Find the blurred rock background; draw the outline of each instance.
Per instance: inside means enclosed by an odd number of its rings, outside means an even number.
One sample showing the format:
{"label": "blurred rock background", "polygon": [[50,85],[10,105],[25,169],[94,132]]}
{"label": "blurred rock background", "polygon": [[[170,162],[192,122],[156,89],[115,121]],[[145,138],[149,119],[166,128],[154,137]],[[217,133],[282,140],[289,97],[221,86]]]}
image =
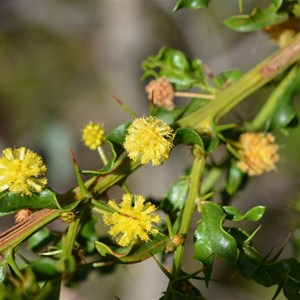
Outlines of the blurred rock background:
{"label": "blurred rock background", "polygon": [[[49,185],[58,192],[64,192],[76,184],[69,148],[74,150],[82,169],[98,168],[99,163],[97,154],[86,149],[81,143],[80,129],[91,120],[103,123],[107,131],[130,119],[115,102],[108,92],[114,93],[139,115],[148,114],[149,106],[144,90],[144,84],[139,80],[142,74],[140,63],[149,55],[156,54],[162,46],[170,46],[184,51],[190,58],[199,57],[216,74],[231,68],[238,68],[245,72],[276,49],[265,34],[259,33],[240,34],[227,29],[222,23],[223,19],[238,12],[238,0],[212,0],[209,9],[172,12],[176,0],[42,0],[1,0],[0,5],[0,148],[25,146],[42,154],[48,167]],[[299,130],[292,130],[288,139],[283,134],[278,135],[279,142],[288,146],[281,149],[282,160],[279,166],[279,173],[273,173],[253,180],[247,189],[243,191],[234,204],[245,210],[259,204],[268,206],[266,217],[263,221],[263,228],[255,241],[266,253],[275,244],[278,249],[291,231],[293,219],[289,206],[292,200],[297,197],[299,182]],[[65,289],[61,299],[112,299],[116,296],[123,300],[158,300],[168,281],[152,259],[141,264],[130,266],[121,266],[115,274],[106,276],[93,275],[74,290]],[[129,184],[134,192],[148,196],[161,197],[172,182],[180,176],[191,159],[189,149],[183,147],[178,149],[167,163],[159,168],[143,167],[129,178]],[[214,275],[215,280],[208,291],[201,283],[204,294],[210,299],[217,299],[221,294],[223,299],[270,299],[276,289],[263,289],[237,276],[230,280],[228,274],[234,274],[221,263]],[[258,107],[266,96],[263,92],[240,107],[230,117],[251,118],[255,112],[252,107]],[[201,265],[189,260],[184,263],[187,270],[197,270]],[[250,1],[245,4],[248,11],[255,4],[269,1]],[[291,256],[292,248],[289,243],[283,255]],[[176,104],[183,105],[186,100],[179,99]]]}

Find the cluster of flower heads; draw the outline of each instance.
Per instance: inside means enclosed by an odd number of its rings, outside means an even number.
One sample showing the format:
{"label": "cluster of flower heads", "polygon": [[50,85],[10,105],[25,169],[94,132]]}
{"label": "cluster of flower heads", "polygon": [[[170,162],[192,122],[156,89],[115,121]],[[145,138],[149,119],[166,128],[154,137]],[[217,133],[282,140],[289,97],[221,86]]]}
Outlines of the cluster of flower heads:
{"label": "cluster of flower heads", "polygon": [[85,145],[91,150],[95,150],[100,146],[104,144],[105,138],[105,131],[100,123],[95,123],[91,122],[85,126],[82,131],[82,139]]}
{"label": "cluster of flower heads", "polygon": [[35,192],[41,192],[47,182],[47,180],[44,176],[47,169],[40,156],[32,151],[24,147],[19,148],[8,148],[3,150],[3,153],[0,159],[0,192],[7,190],[16,193],[23,195],[30,196]]}
{"label": "cluster of flower heads", "polygon": [[148,99],[154,102],[152,103],[156,105],[164,108],[168,110],[173,110],[174,108],[174,100],[175,92],[173,86],[169,80],[165,77],[161,77],[161,78],[156,79],[149,82],[145,89],[148,96]]}
{"label": "cluster of flower heads", "polygon": [[265,134],[260,132],[261,133],[248,133],[241,134],[239,141],[240,148],[238,152],[240,159],[237,163],[237,165],[242,171],[250,176],[260,175],[262,174],[276,169],[276,164],[280,158],[278,153],[279,147],[275,142],[274,136],[270,133]]}
{"label": "cluster of flower heads", "polygon": [[117,243],[121,246],[127,246],[140,240],[146,242],[150,240],[149,235],[154,235],[158,234],[158,229],[154,228],[153,227],[152,223],[160,223],[160,218],[158,214],[152,214],[157,208],[149,202],[145,203],[145,198],[140,195],[134,195],[127,193],[122,196],[122,201],[119,206],[114,200],[109,200],[108,205],[116,211],[112,213],[103,213],[103,220],[105,224],[111,226],[109,233],[115,238]]}
{"label": "cluster of flower heads", "polygon": [[140,159],[141,163],[144,164],[150,163],[153,165],[160,165],[168,159],[171,150],[173,146],[174,133],[173,129],[161,120],[157,118],[152,116],[136,118],[129,127],[125,138],[124,147],[127,152],[130,159],[135,160]]}

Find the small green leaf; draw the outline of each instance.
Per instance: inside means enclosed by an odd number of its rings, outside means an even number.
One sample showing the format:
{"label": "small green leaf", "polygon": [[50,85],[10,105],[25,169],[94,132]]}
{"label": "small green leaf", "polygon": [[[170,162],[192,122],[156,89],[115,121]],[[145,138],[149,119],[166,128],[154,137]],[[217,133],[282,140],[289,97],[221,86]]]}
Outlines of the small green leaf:
{"label": "small green leaf", "polygon": [[186,8],[194,10],[206,7],[208,7],[209,0],[178,0],[178,1],[176,4],[176,5],[173,10],[176,11],[183,8]]}
{"label": "small green leaf", "polygon": [[56,278],[60,276],[62,276],[61,275],[57,267],[57,261],[51,258],[47,257],[43,257],[31,262],[31,264],[30,265],[34,273],[40,282],[41,281],[48,280]]}
{"label": "small green leaf", "polygon": [[168,125],[171,125],[181,116],[185,109],[184,107],[176,107],[171,111],[169,111],[161,107],[157,107],[154,114],[155,116],[163,121]]}
{"label": "small green leaf", "polygon": [[240,78],[243,74],[240,70],[236,69],[232,69],[221,73],[217,75],[217,76],[213,78],[213,81],[217,87],[218,89],[224,88],[225,84],[231,84]]}
{"label": "small green leaf", "polygon": [[42,228],[32,235],[28,240],[28,244],[30,248],[34,251],[38,251],[42,249],[44,247],[52,240],[53,236],[48,228]]}
{"label": "small green leaf", "polygon": [[179,128],[176,132],[174,143],[176,145],[181,143],[189,145],[197,145],[201,147],[204,151],[204,147],[203,142],[199,134],[195,130],[188,128]]}
{"label": "small green leaf", "polygon": [[55,193],[48,189],[44,189],[41,193],[35,193],[30,196],[22,196],[18,194],[10,192],[2,192],[0,200],[0,213],[6,213],[16,211],[25,208],[35,209],[39,209],[48,208],[57,209],[61,208],[57,199]]}
{"label": "small green leaf", "polygon": [[132,124],[130,123],[126,123],[117,127],[112,131],[109,134],[105,139],[115,144],[123,145],[123,144],[125,140],[125,135],[126,137],[128,127]]}
{"label": "small green leaf", "polygon": [[232,196],[236,194],[236,192],[238,192],[245,180],[245,175],[241,170],[241,169],[237,167],[236,162],[237,161],[232,161],[228,171],[228,177],[226,183],[225,189],[228,195]]}
{"label": "small green leaf", "polygon": [[238,221],[247,220],[256,222],[260,220],[264,214],[266,209],[265,206],[258,206],[254,207],[249,210],[244,214],[241,214],[236,207],[228,206],[223,206],[224,211],[226,212],[227,216],[226,218],[233,221]]}
{"label": "small green leaf", "polygon": [[250,32],[262,29],[267,26],[271,26],[282,22],[288,19],[288,14],[284,12],[278,13],[278,5],[271,5],[265,9],[261,9],[257,8],[249,15],[241,15],[233,16],[229,18],[224,21],[225,25],[231,29],[242,32]]}
{"label": "small green leaf", "polygon": [[[133,247],[119,248],[119,252],[113,250],[105,244],[95,241],[96,248],[100,255],[104,257],[109,260],[116,261],[120,263],[130,264],[140,262],[145,260],[158,253],[163,252],[170,240],[168,237],[161,234],[158,234],[152,238],[149,242],[140,244]],[[124,252],[119,253],[120,250]]]}
{"label": "small green leaf", "polygon": [[210,237],[206,234],[207,228],[205,228],[205,223],[201,222],[198,226],[195,232],[194,239],[195,239],[194,244],[194,252],[193,257],[204,265],[204,269],[203,271],[205,278],[206,286],[208,286],[212,271],[213,268],[214,256],[213,257],[214,252],[211,246],[210,241]]}
{"label": "small green leaf", "polygon": [[173,226],[173,232],[177,232],[179,224],[179,220],[184,206],[188,190],[189,183],[189,179],[188,178],[184,178],[177,181],[170,187],[163,200],[161,203],[161,207],[164,211],[169,217]]}

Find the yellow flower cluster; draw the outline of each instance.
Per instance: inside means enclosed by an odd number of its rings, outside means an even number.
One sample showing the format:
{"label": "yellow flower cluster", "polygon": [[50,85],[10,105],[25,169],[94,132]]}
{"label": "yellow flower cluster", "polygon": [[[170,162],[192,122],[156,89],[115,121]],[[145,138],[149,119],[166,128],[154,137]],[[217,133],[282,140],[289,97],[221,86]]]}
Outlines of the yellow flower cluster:
{"label": "yellow flower cluster", "polygon": [[239,143],[241,148],[238,152],[240,157],[240,161],[238,161],[237,165],[244,173],[248,173],[249,176],[261,175],[262,174],[273,170],[276,168],[275,165],[279,158],[278,152],[279,146],[274,143],[275,139],[273,135],[269,133],[268,134],[260,133],[245,133],[240,136]]}
{"label": "yellow flower cluster", "polygon": [[14,149],[10,148],[5,149],[0,159],[0,192],[7,190],[16,193],[23,195],[31,196],[33,192],[41,192],[43,188],[47,183],[47,179],[43,177],[47,169],[39,155],[24,147],[19,148]]}
{"label": "yellow flower cluster", "polygon": [[150,81],[146,87],[145,89],[147,94],[148,94],[148,99],[154,103],[156,105],[164,108],[168,110],[173,110],[174,108],[174,98],[175,94],[172,83],[165,77],[163,77],[158,79]]}
{"label": "yellow flower cluster", "polygon": [[152,223],[160,223],[160,218],[158,214],[151,215],[157,208],[151,203],[145,203],[145,198],[139,195],[134,195],[127,193],[123,195],[121,204],[119,205],[113,200],[108,201],[108,205],[116,211],[113,213],[103,213],[103,219],[104,223],[111,226],[109,233],[116,238],[116,242],[121,246],[127,246],[132,243],[136,243],[139,239],[145,242],[149,241],[150,239],[149,235],[155,235],[158,233],[158,229],[152,227]]}
{"label": "yellow flower cluster", "polygon": [[105,131],[100,123],[95,123],[91,122],[85,126],[82,131],[82,139],[85,145],[91,150],[95,150],[104,143],[105,137]]}
{"label": "yellow flower cluster", "polygon": [[124,147],[127,152],[130,159],[135,160],[140,159],[142,164],[152,163],[152,165],[160,165],[168,159],[171,150],[173,146],[174,133],[172,128],[166,124],[161,120],[152,116],[135,119],[129,127],[125,138]]}

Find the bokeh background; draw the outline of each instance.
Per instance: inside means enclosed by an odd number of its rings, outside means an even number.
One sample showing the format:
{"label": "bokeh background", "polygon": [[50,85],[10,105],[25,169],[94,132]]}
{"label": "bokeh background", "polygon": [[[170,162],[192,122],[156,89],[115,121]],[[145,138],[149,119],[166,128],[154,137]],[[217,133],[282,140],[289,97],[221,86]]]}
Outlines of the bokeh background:
{"label": "bokeh background", "polygon": [[[75,151],[81,169],[98,169],[99,161],[96,152],[91,152],[82,145],[80,130],[89,120],[103,123],[107,131],[130,119],[109,94],[114,93],[139,115],[148,114],[149,104],[144,91],[145,84],[139,80],[142,74],[141,63],[148,55],[156,54],[161,47],[168,46],[184,51],[190,58],[198,57],[216,74],[231,68],[240,68],[244,73],[277,48],[264,33],[237,33],[226,28],[221,21],[227,17],[238,12],[238,0],[212,0],[208,9],[193,11],[184,10],[172,12],[176,0],[0,0],[0,148],[25,146],[42,154],[48,167],[49,185],[58,192],[64,192],[76,184],[70,152],[70,147]],[[293,200],[299,196],[299,130],[292,129],[288,137],[279,133],[277,138],[281,146],[281,160],[277,171],[253,180],[239,195],[233,204],[245,210],[257,205],[268,206],[266,217],[261,222],[263,226],[255,240],[259,249],[265,254],[273,245],[278,250],[298,220],[290,208]],[[154,300],[160,297],[167,284],[167,279],[152,259],[138,265],[121,266],[115,274],[102,276],[93,274],[74,290],[64,289],[61,299],[112,299],[116,296],[123,300]],[[171,183],[180,176],[191,161],[189,149],[178,147],[169,161],[159,168],[143,167],[130,177],[128,182],[134,192],[147,196],[162,197]],[[201,282],[202,293],[209,299],[245,299],[270,299],[276,289],[265,289],[245,280],[219,262],[213,276],[215,280],[207,291]],[[269,94],[265,90],[237,108],[229,117],[247,120],[255,114],[255,110]],[[191,271],[199,269],[200,265],[188,258],[185,262],[185,269]],[[249,12],[255,3],[263,4],[269,1],[246,1],[245,10]],[[293,252],[292,244],[288,243],[282,257],[291,256]],[[183,105],[186,100],[177,98],[177,105]],[[192,256],[192,248],[186,251],[187,258]],[[8,224],[13,220],[5,219]]]}

